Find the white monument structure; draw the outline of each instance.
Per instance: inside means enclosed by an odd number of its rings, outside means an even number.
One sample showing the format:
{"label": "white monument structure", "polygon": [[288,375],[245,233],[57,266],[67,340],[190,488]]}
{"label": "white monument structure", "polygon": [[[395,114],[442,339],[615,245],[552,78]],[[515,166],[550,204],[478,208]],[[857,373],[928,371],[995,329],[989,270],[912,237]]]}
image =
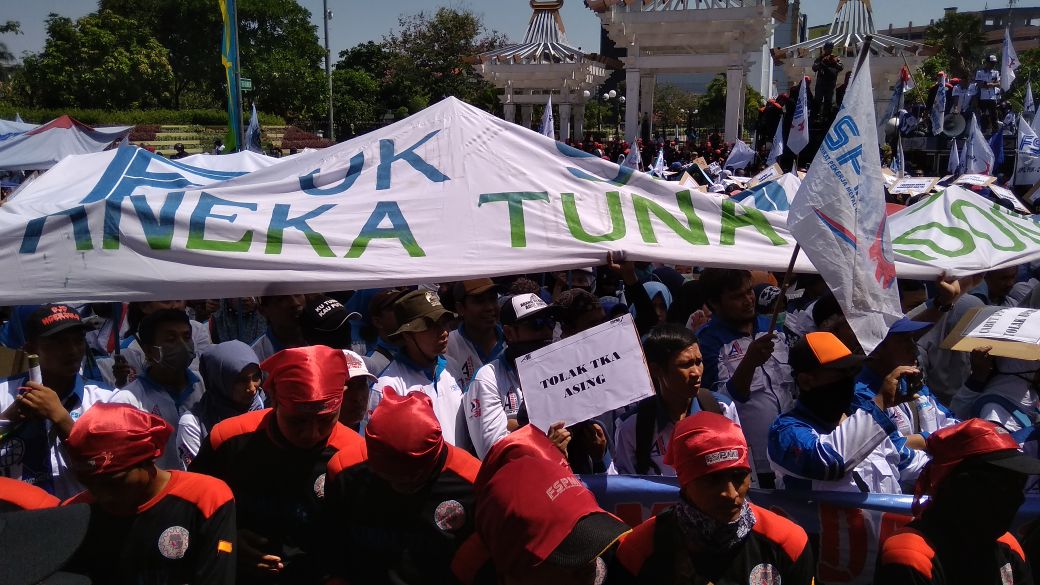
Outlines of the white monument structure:
{"label": "white monument structure", "polygon": [[551,92],[553,104],[559,107],[559,138],[564,142],[573,135],[580,139],[583,134],[584,112],[586,98],[584,92],[595,94],[609,73],[603,59],[587,54],[568,43],[559,9],[563,6],[564,0],[529,0],[533,13],[523,42],[480,54],[475,65],[482,76],[504,92],[500,99],[503,105],[503,117],[510,122],[515,122],[517,104],[521,109],[521,123],[530,129],[534,105],[545,105]]}
{"label": "white monument structure", "polygon": [[[792,81],[806,75],[815,77],[812,67],[815,58],[820,55],[825,43],[830,42],[834,44],[834,54],[842,58],[846,73],[852,71],[861,45],[866,35],[872,35],[871,52],[871,72],[877,116],[883,115],[888,106],[894,86],[898,80],[901,68],[905,64],[913,71],[920,66],[927,57],[935,53],[933,48],[923,44],[876,33],[870,0],[840,0],[828,34],[794,45],[773,51],[774,62],[783,66]],[[839,86],[844,76],[844,72],[838,81]]]}
{"label": "white monument structure", "polygon": [[[654,91],[657,74],[720,73],[726,71],[727,93],[725,124],[725,140],[732,141],[736,139],[742,123],[747,68],[754,57],[760,54],[773,29],[774,0],[586,0],[587,6],[597,14],[611,39],[620,47],[627,48],[627,56],[623,58],[626,76],[626,95],[625,136],[630,142],[636,138],[640,121],[648,118],[652,121]],[[787,1],[778,0],[779,10],[786,13]]]}

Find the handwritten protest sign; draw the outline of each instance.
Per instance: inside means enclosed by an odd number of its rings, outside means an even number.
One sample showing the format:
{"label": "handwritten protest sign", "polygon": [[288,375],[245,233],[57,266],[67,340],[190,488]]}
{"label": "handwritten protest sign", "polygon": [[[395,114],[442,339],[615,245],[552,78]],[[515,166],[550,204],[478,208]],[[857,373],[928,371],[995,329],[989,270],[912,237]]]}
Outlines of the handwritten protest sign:
{"label": "handwritten protest sign", "polygon": [[531,424],[543,430],[561,419],[568,426],[653,395],[653,387],[632,318],[627,314],[526,355],[517,360],[518,372]]}

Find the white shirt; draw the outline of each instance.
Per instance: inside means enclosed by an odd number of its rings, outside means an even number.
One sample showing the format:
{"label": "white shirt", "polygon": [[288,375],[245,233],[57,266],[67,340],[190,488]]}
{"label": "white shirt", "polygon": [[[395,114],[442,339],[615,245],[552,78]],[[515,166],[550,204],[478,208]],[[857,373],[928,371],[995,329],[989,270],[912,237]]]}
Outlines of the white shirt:
{"label": "white shirt", "polygon": [[400,357],[391,362],[377,380],[371,391],[369,406],[369,413],[363,425],[382,401],[382,389],[389,387],[402,397],[417,387],[431,398],[435,415],[442,426],[442,435],[445,441],[452,445],[465,449],[469,449],[470,441],[463,409],[464,394],[456,381],[453,372],[457,372],[456,363],[441,356],[434,367],[434,380],[428,373],[413,366]]}
{"label": "white shirt", "polygon": [[[14,430],[0,441],[0,476],[40,484],[61,499],[66,499],[80,492],[84,489],[75,479],[63,455],[63,451],[60,447],[62,440],[55,435],[49,447],[49,467],[52,486],[45,485],[49,478],[44,476],[47,470],[32,470],[25,467],[26,446],[18,431]],[[111,401],[114,391],[96,383],[77,376],[73,392],[79,396],[79,405],[69,411],[70,417],[75,421],[94,404]],[[4,411],[12,405],[28,377],[23,374],[0,381],[0,412]],[[46,427],[48,441],[52,436],[52,424],[47,420]],[[10,426],[8,421],[0,421],[0,433]]]}
{"label": "white shirt", "polygon": [[[616,428],[614,457],[607,471],[609,475],[624,474],[637,474],[636,465],[636,432],[638,408],[633,408]],[[675,477],[677,472],[663,461],[672,437],[675,425],[665,413],[659,409],[650,450],[650,459],[661,472],[662,476]],[[724,416],[739,426],[740,421],[736,406],[729,398],[716,393],[715,395],[718,400]],[[690,414],[701,410],[696,397],[691,404]],[[653,467],[647,472],[652,475],[655,473]]]}
{"label": "white shirt", "polygon": [[504,356],[480,368],[476,373],[466,390],[466,420],[470,436],[478,458],[483,459],[494,444],[509,434],[508,421],[516,419],[523,403],[523,395],[516,370]]}
{"label": "white shirt", "polygon": [[501,330],[497,330],[498,340],[490,354],[485,356],[465,335],[462,326],[449,333],[447,349],[445,355],[455,361],[459,366],[457,381],[462,389],[466,389],[477,371],[483,366],[499,358],[504,350],[505,346],[504,336]]}
{"label": "white shirt", "polygon": [[158,466],[163,469],[183,469],[184,466],[178,454],[177,441],[177,431],[182,415],[188,412],[201,398],[205,390],[202,380],[189,369],[187,373],[189,385],[177,400],[163,387],[154,382],[145,374],[139,374],[135,380],[119,391],[112,397],[111,402],[128,404],[162,418],[174,429],[163,455],[157,462]]}
{"label": "white shirt", "polygon": [[975,80],[978,84],[980,100],[993,100],[998,98],[1000,91],[998,87],[985,87],[984,84],[989,83],[996,83],[1000,81],[1000,73],[999,69],[980,69],[976,71]]}

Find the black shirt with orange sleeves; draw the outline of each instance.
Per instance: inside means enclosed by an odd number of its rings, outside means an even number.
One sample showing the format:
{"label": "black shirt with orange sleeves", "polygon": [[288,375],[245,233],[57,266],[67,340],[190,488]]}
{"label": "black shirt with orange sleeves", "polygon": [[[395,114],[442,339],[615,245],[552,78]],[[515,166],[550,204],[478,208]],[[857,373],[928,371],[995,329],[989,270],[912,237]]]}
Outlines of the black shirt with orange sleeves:
{"label": "black shirt with orange sleeves", "polygon": [[171,477],[160,493],[138,508],[136,514],[125,516],[113,515],[95,503],[89,492],[83,492],[66,501],[63,505],[82,503],[91,504],[91,515],[87,532],[79,549],[63,570],[67,572],[85,574],[95,583],[117,585],[164,585],[186,583],[197,585],[230,585],[235,582],[236,558],[236,530],[235,503],[228,485],[218,479],[190,472],[170,471]]}
{"label": "black shirt with orange sleeves", "polygon": [[372,472],[363,453],[340,452],[329,461],[325,501],[329,517],[329,545],[338,555],[338,563],[334,573],[352,583],[389,584],[391,571],[400,576],[403,582],[415,584],[446,584],[458,582],[449,569],[461,545],[474,531],[474,504],[473,485],[481,462],[466,452],[449,444],[437,466],[441,470],[423,488],[412,494],[401,494]]}
{"label": "black shirt with orange sleeves", "polygon": [[280,575],[249,573],[247,567],[241,567],[240,583],[281,583],[316,582],[326,574],[322,535],[324,531],[322,510],[326,480],[326,464],[337,451],[364,452],[364,441],[357,433],[337,422],[328,441],[311,449],[300,449],[289,444],[279,431],[273,410],[265,409],[230,418],[215,425],[190,466],[191,470],[221,478],[230,486],[237,504],[239,531],[247,530],[269,541],[262,552],[280,557],[285,567]]}
{"label": "black shirt with orange sleeves", "polygon": [[57,507],[61,501],[41,488],[25,482],[11,478],[0,477],[0,513],[24,510],[33,510]]}
{"label": "black shirt with orange sleeves", "polygon": [[878,561],[875,583],[889,585],[1024,585],[1033,583],[1031,571],[1022,548],[1017,539],[1009,533],[1005,533],[987,550],[972,546],[970,551],[963,550],[963,542],[947,547],[939,544],[944,539],[963,538],[946,530],[939,532],[942,536],[938,539],[933,537],[937,530],[917,519],[885,540]]}
{"label": "black shirt with orange sleeves", "polygon": [[753,530],[741,543],[726,553],[695,555],[688,549],[676,518],[674,507],[642,523],[626,536],[618,548],[609,573],[609,583],[667,583],[733,585],[753,583],[782,583],[786,585],[811,585],[814,581],[814,560],[805,531],[789,520],[751,503],[756,520]]}

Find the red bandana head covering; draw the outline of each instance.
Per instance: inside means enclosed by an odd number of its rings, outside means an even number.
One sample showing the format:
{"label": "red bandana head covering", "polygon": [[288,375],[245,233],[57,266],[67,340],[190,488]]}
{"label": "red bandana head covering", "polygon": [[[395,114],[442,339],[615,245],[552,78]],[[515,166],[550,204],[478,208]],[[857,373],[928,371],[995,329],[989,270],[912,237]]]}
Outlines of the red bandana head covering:
{"label": "red bandana head covering", "polygon": [[681,486],[685,487],[690,482],[702,476],[719,471],[734,468],[750,469],[747,445],[740,427],[728,419],[718,414],[702,411],[686,417],[676,425],[664,461],[675,469]]}
{"label": "red bandana head covering", "polygon": [[92,406],[76,422],[64,445],[76,471],[88,475],[111,474],[132,468],[140,463],[157,459],[163,454],[168,440],[173,431],[172,427],[159,417],[124,404],[99,403]]}
{"label": "red bandana head covering", "polygon": [[503,466],[513,460],[527,456],[535,456],[552,462],[570,471],[569,464],[565,456],[547,436],[544,432],[533,425],[526,425],[497,441],[487,453],[480,467],[476,480],[477,485],[485,483]]}
{"label": "red bandana head covering", "polygon": [[941,429],[930,435],[926,443],[932,459],[924,467],[916,482],[912,510],[915,517],[919,517],[927,505],[920,502],[921,496],[934,495],[936,489],[960,463],[971,457],[1002,451],[1014,451],[1022,454],[1019,444],[1003,427],[989,421],[973,418],[953,426]]}
{"label": "red bandana head covering", "polygon": [[261,369],[268,374],[263,388],[271,398],[276,408],[296,414],[309,414],[320,415],[339,411],[348,377],[347,363],[343,351],[319,345],[282,350],[260,364]]}
{"label": "red bandana head covering", "polygon": [[383,390],[383,398],[372,414],[365,430],[365,436],[368,452],[368,464],[373,473],[392,483],[414,486],[424,483],[434,472],[443,451],[447,448],[442,436],[442,429],[433,409],[432,399],[421,391],[412,391],[403,397],[388,386]]}

